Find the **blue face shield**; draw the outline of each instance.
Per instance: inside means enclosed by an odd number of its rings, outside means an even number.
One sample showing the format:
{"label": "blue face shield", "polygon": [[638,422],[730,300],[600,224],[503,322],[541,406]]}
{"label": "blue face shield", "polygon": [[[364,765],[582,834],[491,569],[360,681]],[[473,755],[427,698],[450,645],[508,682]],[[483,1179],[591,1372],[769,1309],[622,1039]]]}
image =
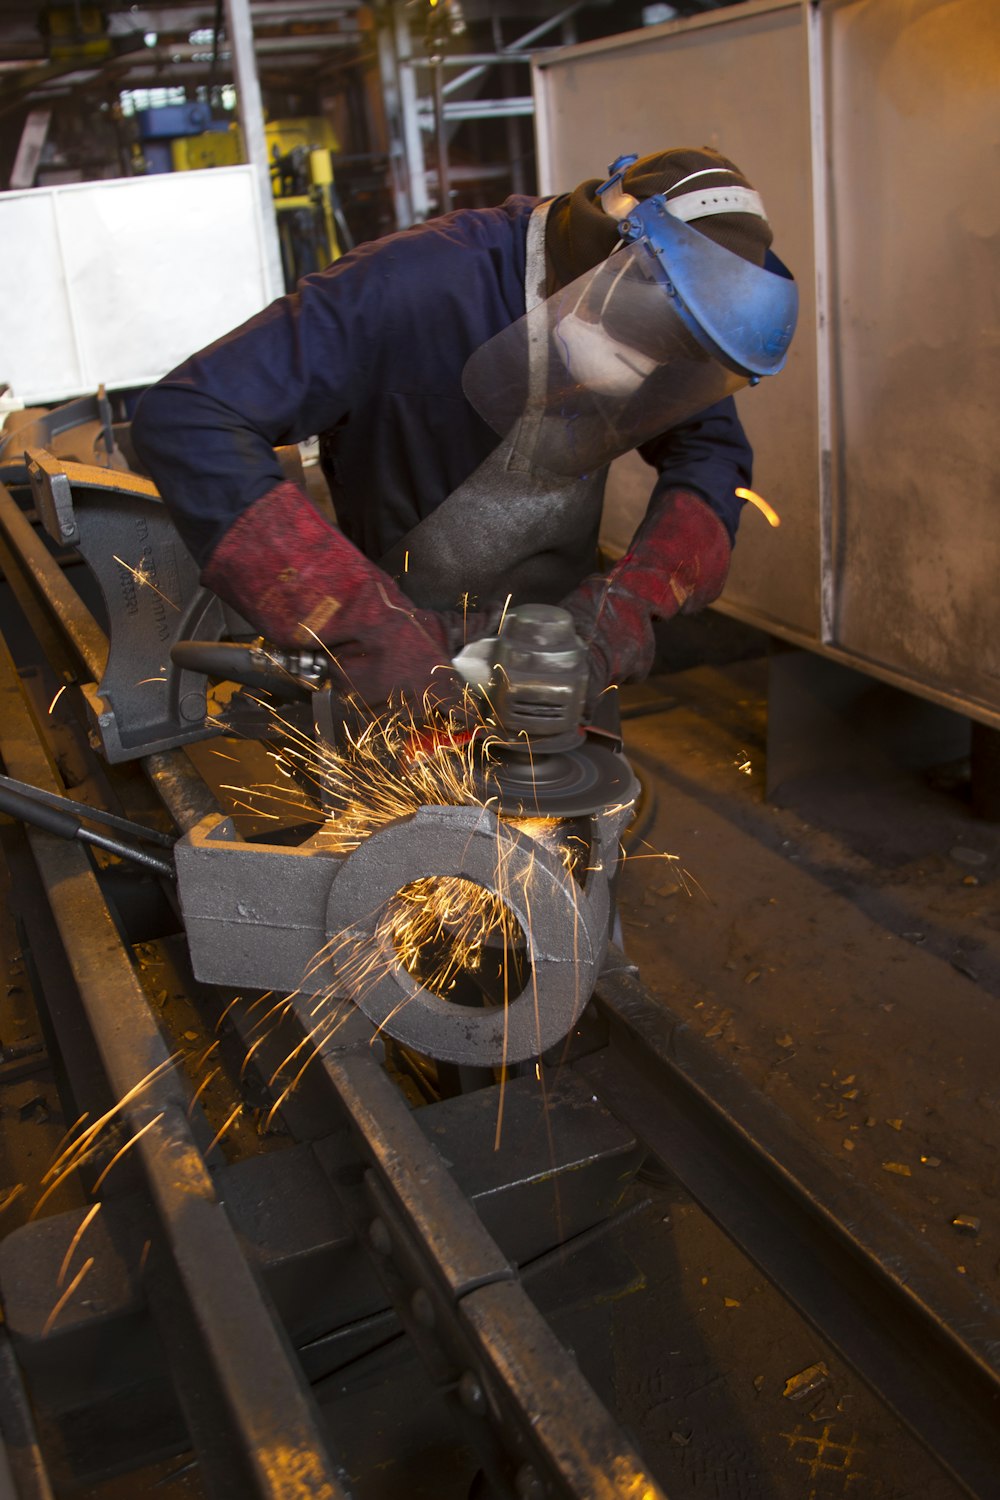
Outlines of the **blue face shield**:
{"label": "blue face shield", "polygon": [[696,414],[745,385],[782,369],[797,318],[798,291],[787,269],[770,253],[762,268],[730,252],[675,215],[660,195],[638,203],[628,198],[618,226],[624,242],[609,258],[538,306],[476,351],[466,364],[462,382],[466,396],[486,420],[534,465],[565,474],[585,474]]}

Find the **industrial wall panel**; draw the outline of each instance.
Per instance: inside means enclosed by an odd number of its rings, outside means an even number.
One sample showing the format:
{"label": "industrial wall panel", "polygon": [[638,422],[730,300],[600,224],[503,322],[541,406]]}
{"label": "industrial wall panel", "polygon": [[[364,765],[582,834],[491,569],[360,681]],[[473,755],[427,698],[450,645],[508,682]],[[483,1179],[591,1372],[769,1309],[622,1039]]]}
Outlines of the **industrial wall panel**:
{"label": "industrial wall panel", "polygon": [[1000,419],[1000,6],[990,0],[854,0],[830,7],[827,14],[835,283],[835,346],[840,439],[836,545],[839,556],[835,624],[837,642],[863,660],[886,664],[970,700],[1000,706],[1000,504]]}
{"label": "industrial wall panel", "polygon": [[[755,485],[779,513],[783,525],[774,531],[757,511],[746,511],[725,597],[731,607],[759,613],[813,635],[819,627],[818,475],[809,114],[806,57],[799,4],[737,6],[697,22],[674,22],[541,56],[534,71],[543,191],[559,192],[586,178],[603,176],[610,161],[622,151],[644,153],[672,146],[709,145],[734,159],[763,197],[775,234],[775,249],[796,274],[803,302],[799,326],[785,372],[736,397],[741,416],[755,449]],[[648,501],[653,471],[633,454],[612,466],[602,536],[611,551],[623,551]]]}
{"label": "industrial wall panel", "polygon": [[[755,485],[781,513],[782,527],[771,533],[756,514],[746,512],[723,609],[991,724],[1000,724],[1000,595],[994,580],[1000,525],[994,493],[1000,465],[1000,425],[993,410],[1000,383],[1000,190],[1000,6],[987,0],[765,0],[538,56],[534,65],[539,153],[545,192],[600,174],[617,152],[708,142],[736,159],[765,197],[779,252],[796,273],[803,299],[800,323],[786,372],[736,399],[757,453]],[[634,456],[614,467],[604,525],[609,544],[624,546],[645,501],[649,481]]]}
{"label": "industrial wall panel", "polygon": [[179,361],[259,310],[280,290],[269,286],[261,246],[258,199],[253,167],[236,167],[0,193],[0,272],[3,282],[0,376],[26,404],[54,402],[94,391],[100,383],[114,390],[149,384]]}

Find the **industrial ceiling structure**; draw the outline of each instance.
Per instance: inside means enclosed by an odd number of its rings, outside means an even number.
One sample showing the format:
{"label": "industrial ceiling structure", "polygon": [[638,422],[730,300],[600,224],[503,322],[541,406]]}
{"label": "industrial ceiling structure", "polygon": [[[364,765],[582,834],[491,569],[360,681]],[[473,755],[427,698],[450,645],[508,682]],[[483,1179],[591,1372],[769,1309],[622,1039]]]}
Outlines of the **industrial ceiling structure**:
{"label": "industrial ceiling structure", "polygon": [[[531,50],[595,38],[721,6],[724,0],[683,0],[671,5],[646,5],[616,0],[502,0],[373,0],[204,0],[172,5],[7,0],[0,15],[0,188],[26,185],[10,179],[27,119],[45,119],[35,185],[130,175],[146,170],[131,117],[137,107],[202,99],[219,119],[234,118],[236,53],[250,42],[266,118],[326,118],[338,142],[338,175],[357,239],[465,202],[494,201],[506,191],[532,191],[535,185],[530,83],[526,66]],[[391,182],[393,161],[405,160],[406,191]]]}

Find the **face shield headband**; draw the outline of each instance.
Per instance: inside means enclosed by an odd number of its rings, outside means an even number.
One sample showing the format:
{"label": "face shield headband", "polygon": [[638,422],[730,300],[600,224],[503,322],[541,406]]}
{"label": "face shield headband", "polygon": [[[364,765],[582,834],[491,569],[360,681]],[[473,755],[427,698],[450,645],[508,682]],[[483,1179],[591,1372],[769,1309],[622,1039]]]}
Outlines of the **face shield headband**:
{"label": "face shield headband", "polygon": [[[466,397],[499,434],[510,439],[518,455],[535,465],[564,474],[586,474],[783,366],[797,316],[797,290],[788,270],[770,252],[763,269],[723,248],[675,215],[662,195],[640,202],[620,194],[622,245],[604,261],[496,335],[470,357],[462,377]],[[683,212],[693,194],[676,201]]]}

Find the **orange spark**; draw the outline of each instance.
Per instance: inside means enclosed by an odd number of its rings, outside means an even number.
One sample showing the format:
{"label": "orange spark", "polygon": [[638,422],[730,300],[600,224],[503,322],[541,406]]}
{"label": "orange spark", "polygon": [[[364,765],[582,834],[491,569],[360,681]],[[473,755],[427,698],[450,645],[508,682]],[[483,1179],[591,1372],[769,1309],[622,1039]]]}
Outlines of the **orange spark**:
{"label": "orange spark", "polygon": [[48,1334],[65,1306],[77,1289],[94,1264],[94,1257],[90,1257],[58,1300],[48,1317],[42,1331],[43,1338]]}
{"label": "orange spark", "polygon": [[772,527],[777,528],[780,524],[780,516],[764,498],[751,489],[740,487],[734,491],[737,497],[749,502],[757,508],[765,517]]}

